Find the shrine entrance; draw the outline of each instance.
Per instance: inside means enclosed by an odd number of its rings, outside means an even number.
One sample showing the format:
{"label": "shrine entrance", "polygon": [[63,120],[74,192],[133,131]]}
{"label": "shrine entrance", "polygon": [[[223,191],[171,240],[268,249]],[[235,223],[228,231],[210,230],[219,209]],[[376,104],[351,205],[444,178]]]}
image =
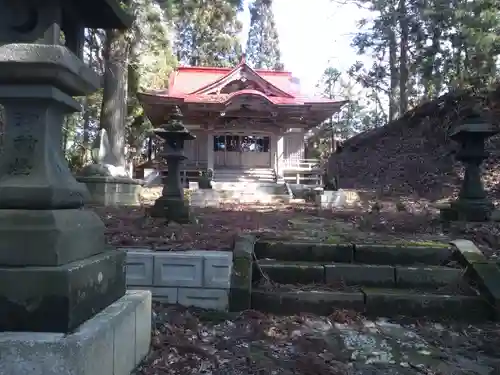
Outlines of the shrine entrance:
{"label": "shrine entrance", "polygon": [[271,167],[271,160],[270,143],[271,137],[267,135],[248,133],[227,133],[225,134],[219,134],[214,136],[214,163],[215,167],[233,168],[267,168]]}

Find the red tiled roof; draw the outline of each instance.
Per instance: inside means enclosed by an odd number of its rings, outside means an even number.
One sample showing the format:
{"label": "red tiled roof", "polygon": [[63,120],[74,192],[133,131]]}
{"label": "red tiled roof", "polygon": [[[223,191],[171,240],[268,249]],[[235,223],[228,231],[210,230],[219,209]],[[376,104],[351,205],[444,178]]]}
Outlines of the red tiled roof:
{"label": "red tiled roof", "polygon": [[[292,72],[265,70],[253,70],[243,61],[234,68],[198,67],[180,67],[172,73],[169,79],[169,86],[167,89],[148,92],[139,96],[151,96],[168,99],[177,99],[187,102],[201,102],[224,103],[237,96],[242,95],[252,95],[259,96],[266,99],[271,103],[279,105],[299,105],[315,103],[316,104],[335,104],[340,107],[345,101],[332,100],[323,98],[306,96],[300,93],[297,89],[297,85],[293,82]],[[266,82],[272,91],[274,95],[267,95],[259,91],[253,90],[242,90],[229,94],[207,95],[205,91],[216,88],[219,83],[223,84],[240,69],[244,69],[258,81]]]}

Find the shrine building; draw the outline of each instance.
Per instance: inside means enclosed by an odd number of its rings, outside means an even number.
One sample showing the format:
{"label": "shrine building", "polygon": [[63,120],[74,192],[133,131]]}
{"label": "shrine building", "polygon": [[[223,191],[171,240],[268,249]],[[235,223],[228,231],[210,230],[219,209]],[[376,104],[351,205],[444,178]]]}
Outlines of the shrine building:
{"label": "shrine building", "polygon": [[304,156],[304,137],[307,131],[323,122],[337,112],[346,102],[306,96],[300,93],[298,82],[289,71],[252,70],[243,59],[235,68],[191,67],[180,67],[171,74],[166,89],[140,93],[138,96],[147,116],[155,127],[159,127],[168,120],[173,110],[178,106],[182,112],[184,125],[196,136],[195,140],[185,142],[185,154],[187,158],[184,168],[194,170],[213,169],[215,177],[223,171],[231,170],[237,172],[252,169],[267,169],[277,176],[282,176],[284,171],[299,165]]}

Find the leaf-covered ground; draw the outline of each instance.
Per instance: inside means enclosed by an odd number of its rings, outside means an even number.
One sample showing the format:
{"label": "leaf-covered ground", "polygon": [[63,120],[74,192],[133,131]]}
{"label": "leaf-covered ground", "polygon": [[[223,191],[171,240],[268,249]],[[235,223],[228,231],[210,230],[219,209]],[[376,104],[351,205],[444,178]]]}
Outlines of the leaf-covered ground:
{"label": "leaf-covered ground", "polygon": [[342,375],[346,374],[373,375],[415,375],[419,374],[496,375],[500,370],[500,356],[498,349],[500,342],[500,326],[492,324],[473,326],[413,321],[366,320],[351,312],[345,310],[332,312],[331,316],[321,317],[309,314],[280,317],[249,311],[238,314],[224,314],[177,306],[155,305],[153,317],[153,334],[151,350],[145,361],[135,372],[139,375],[181,375],[197,374],[230,375],[276,374],[291,375]]}
{"label": "leaf-covered ground", "polygon": [[185,225],[166,224],[164,220],[149,217],[147,213],[147,205],[135,208],[124,207],[120,208],[98,207],[93,208],[103,220],[106,226],[107,243],[117,246],[130,247],[139,246],[165,250],[170,249],[226,249],[231,248],[235,234],[243,232],[252,232],[264,237],[276,237],[303,240],[337,242],[361,241],[374,242],[404,242],[447,241],[451,239],[464,238],[473,240],[489,256],[495,256],[500,246],[500,225],[496,223],[475,224],[469,223],[456,223],[444,229],[438,219],[438,211],[419,201],[405,201],[403,205],[389,202],[375,202],[376,210],[373,203],[336,211],[318,211],[315,207],[305,204],[275,205],[227,204],[219,208],[193,209],[193,223]]}
{"label": "leaf-covered ground", "polygon": [[[333,311],[327,318],[311,315],[278,317],[250,311],[239,314],[224,314],[177,306],[156,305],[154,309],[151,350],[145,361],[136,371],[137,375],[174,375],[181,374],[232,375],[273,374],[316,375],[375,375],[460,374],[495,375],[500,373],[500,326],[489,324],[470,326],[455,324],[446,325],[415,321],[409,322],[368,321],[350,311]],[[447,241],[452,238],[470,238],[476,241],[489,256],[500,243],[498,224],[472,225],[458,224],[443,230],[436,213],[426,202],[418,201],[364,201],[357,206],[337,211],[320,211],[308,204],[273,205],[226,204],[217,209],[193,209],[195,220],[189,225],[166,224],[163,219],[153,219],[147,215],[148,204],[137,208],[115,208],[93,207],[105,223],[108,243],[119,246],[146,246],[158,249],[227,249],[232,245],[234,235],[241,232],[252,232],[264,237],[336,242],[361,240],[370,241],[395,241],[412,242]]]}

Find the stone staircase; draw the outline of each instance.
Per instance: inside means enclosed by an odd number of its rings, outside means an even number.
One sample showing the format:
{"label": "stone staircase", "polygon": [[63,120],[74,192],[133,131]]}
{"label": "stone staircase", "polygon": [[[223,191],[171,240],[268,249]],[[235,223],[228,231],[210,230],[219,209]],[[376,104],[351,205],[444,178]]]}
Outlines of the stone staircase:
{"label": "stone staircase", "polygon": [[[356,244],[338,244],[269,240],[260,240],[255,243],[251,295],[251,308],[278,314],[310,313],[329,315],[340,309],[354,310],[373,317],[380,316],[386,317],[407,316],[435,319],[455,319],[473,321],[493,319],[495,314],[492,307],[497,302],[489,297],[494,294],[485,287],[487,276],[483,278],[479,272],[475,274],[469,260],[478,258],[468,256],[458,248],[448,244],[427,244],[406,246],[402,245],[360,243]],[[470,241],[462,242],[472,244],[473,251],[480,252]],[[500,281],[500,273],[497,269],[497,282]]]}
{"label": "stone staircase", "polygon": [[191,204],[198,207],[217,207],[223,203],[246,203],[250,204],[257,203],[269,204],[282,203],[289,199],[289,194],[285,185],[276,183],[274,170],[265,168],[257,168],[253,169],[215,169],[211,190],[199,190],[191,193]]}
{"label": "stone staircase", "polygon": [[271,183],[276,181],[276,176],[274,170],[270,168],[249,168],[247,169],[214,169],[214,175],[213,180],[216,184],[219,183],[237,183],[252,182]]}

